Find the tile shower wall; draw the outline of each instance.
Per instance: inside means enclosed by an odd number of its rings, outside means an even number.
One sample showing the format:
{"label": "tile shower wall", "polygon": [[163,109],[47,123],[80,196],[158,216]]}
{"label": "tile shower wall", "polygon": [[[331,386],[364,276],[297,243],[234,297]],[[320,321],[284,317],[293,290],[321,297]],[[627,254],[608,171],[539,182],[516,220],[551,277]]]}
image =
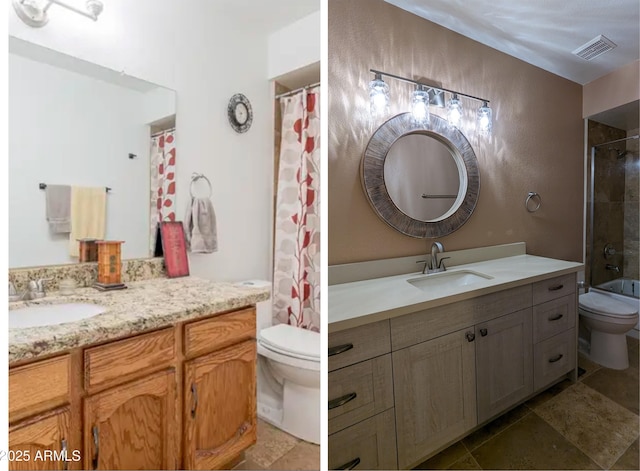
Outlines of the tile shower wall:
{"label": "tile shower wall", "polygon": [[[640,279],[640,261],[639,252],[640,230],[640,200],[639,196],[640,190],[640,180],[639,176],[640,170],[640,139],[635,139],[626,141],[626,149],[629,153],[625,157],[625,183],[624,206],[624,242],[623,251],[624,259],[623,264],[625,277],[635,279]],[[639,134],[640,128],[627,131],[627,137]]]}
{"label": "tile shower wall", "polygon": [[[621,276],[614,271],[605,269],[607,264],[619,266],[622,272],[624,257],[623,251],[624,242],[625,160],[619,159],[616,151],[607,149],[611,146],[602,146],[595,153],[595,175],[593,196],[589,190],[588,202],[594,204],[593,245],[593,253],[591,253],[591,227],[590,214],[588,214],[587,229],[587,249],[586,280],[592,279],[594,285],[612,280]],[[626,137],[626,132],[594,121],[588,121],[588,150],[594,145]],[[617,253],[608,259],[604,258],[604,248],[606,244],[612,244]],[[610,147],[622,148],[624,142],[619,145],[614,144]],[[591,268],[593,273],[590,279]],[[593,264],[588,263],[593,259]]]}

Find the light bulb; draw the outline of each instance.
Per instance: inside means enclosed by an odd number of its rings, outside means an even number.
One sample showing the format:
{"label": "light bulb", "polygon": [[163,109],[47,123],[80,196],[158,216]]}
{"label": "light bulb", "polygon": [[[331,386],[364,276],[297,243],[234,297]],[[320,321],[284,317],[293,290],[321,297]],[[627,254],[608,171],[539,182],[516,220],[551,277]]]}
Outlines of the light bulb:
{"label": "light bulb", "polygon": [[447,120],[450,126],[458,128],[460,124],[462,116],[462,104],[457,95],[458,94],[454,94],[447,104]]}
{"label": "light bulb", "polygon": [[477,133],[484,135],[491,135],[492,129],[492,111],[487,102],[485,101],[482,106],[478,109],[476,118],[477,126]]}
{"label": "light bulb", "polygon": [[382,116],[388,113],[389,95],[389,86],[382,80],[380,75],[376,74],[376,78],[369,83],[370,111],[373,116]]}
{"label": "light bulb", "polygon": [[430,116],[429,113],[429,95],[427,91],[423,90],[419,84],[414,92],[413,91],[412,98],[411,111],[413,120],[418,123],[423,124],[429,121]]}

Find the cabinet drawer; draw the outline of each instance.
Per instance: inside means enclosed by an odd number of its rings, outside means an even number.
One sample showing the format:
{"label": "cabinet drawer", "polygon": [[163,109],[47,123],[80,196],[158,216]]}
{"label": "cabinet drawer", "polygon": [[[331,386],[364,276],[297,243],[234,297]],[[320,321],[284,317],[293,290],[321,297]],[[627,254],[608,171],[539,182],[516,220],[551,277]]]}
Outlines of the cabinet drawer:
{"label": "cabinet drawer", "polygon": [[9,374],[9,421],[14,422],[28,416],[52,409],[69,401],[70,381],[70,355],[57,357],[10,369]]}
{"label": "cabinet drawer", "polygon": [[329,454],[328,463],[329,469],[341,469],[384,470],[397,469],[397,460],[394,410],[390,409],[375,416],[334,434],[328,436],[328,450]]}
{"label": "cabinet drawer", "polygon": [[328,363],[329,367],[328,370],[332,371],[349,365],[391,352],[389,324],[387,320],[382,321],[330,334],[328,340],[329,354]]}
{"label": "cabinet drawer", "polygon": [[189,357],[199,356],[214,351],[245,340],[255,338],[256,334],[256,320],[255,307],[245,309],[186,324],[184,334],[184,344],[185,354]]}
{"label": "cabinet drawer", "polygon": [[566,296],[534,306],[534,336],[533,341],[536,343],[551,337],[559,333],[574,327],[576,318],[575,294],[571,294]]}
{"label": "cabinet drawer", "polygon": [[393,385],[391,361],[391,355],[388,354],[329,373],[328,388],[328,423],[329,435],[383,411],[393,407]]}
{"label": "cabinet drawer", "polygon": [[574,272],[570,274],[548,279],[533,284],[533,305],[562,297],[575,292],[576,286],[576,276]]}
{"label": "cabinet drawer", "polygon": [[171,365],[175,355],[174,329],[170,328],[159,331],[137,336],[96,347],[86,349],[84,353],[85,369],[85,386],[88,391],[101,387],[127,381],[143,372],[148,373],[150,368],[157,370]]}
{"label": "cabinet drawer", "polygon": [[537,391],[551,383],[572,370],[576,367],[576,353],[577,347],[575,333],[575,329],[570,329],[535,345],[534,346],[534,390]]}

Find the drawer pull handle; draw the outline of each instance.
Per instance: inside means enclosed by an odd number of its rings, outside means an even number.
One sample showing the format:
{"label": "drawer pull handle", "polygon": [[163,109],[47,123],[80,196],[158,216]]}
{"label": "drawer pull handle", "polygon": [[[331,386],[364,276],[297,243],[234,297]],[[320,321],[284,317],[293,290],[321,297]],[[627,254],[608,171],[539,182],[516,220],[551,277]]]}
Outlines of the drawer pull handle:
{"label": "drawer pull handle", "polygon": [[98,468],[99,452],[99,437],[97,425],[92,427],[92,431],[94,446],[94,453],[92,459],[92,467],[94,470]]}
{"label": "drawer pull handle", "polygon": [[343,396],[329,401],[328,404],[328,409],[330,410],[341,406],[353,400],[357,397],[357,394],[354,392]]}
{"label": "drawer pull handle", "polygon": [[565,286],[562,284],[558,284],[560,285],[553,286],[548,288],[548,291],[556,291],[560,290]]}
{"label": "drawer pull handle", "polygon": [[465,335],[465,336],[469,343],[470,342],[474,341],[475,337],[475,333],[471,332],[467,332]]}
{"label": "drawer pull handle", "polygon": [[483,337],[488,335],[488,330],[486,328],[482,328],[481,330],[480,328],[480,333]]}
{"label": "drawer pull handle", "polygon": [[359,457],[336,468],[334,469],[339,470],[351,470],[355,468],[360,462],[361,461]]}
{"label": "drawer pull handle", "polygon": [[556,321],[562,318],[563,316],[563,314],[556,314],[555,316],[551,317],[548,318],[549,321]]}
{"label": "drawer pull handle", "polygon": [[548,362],[550,363],[554,363],[558,361],[563,358],[563,354],[559,354],[554,357],[549,359]]}
{"label": "drawer pull handle", "polygon": [[195,418],[196,414],[196,410],[198,405],[198,399],[196,385],[195,383],[192,383],[191,387],[191,391],[193,400],[193,404],[191,410],[191,418]]}
{"label": "drawer pull handle", "polygon": [[353,349],[353,344],[345,344],[337,346],[333,347],[328,348],[328,355],[329,357],[343,353],[349,350]]}

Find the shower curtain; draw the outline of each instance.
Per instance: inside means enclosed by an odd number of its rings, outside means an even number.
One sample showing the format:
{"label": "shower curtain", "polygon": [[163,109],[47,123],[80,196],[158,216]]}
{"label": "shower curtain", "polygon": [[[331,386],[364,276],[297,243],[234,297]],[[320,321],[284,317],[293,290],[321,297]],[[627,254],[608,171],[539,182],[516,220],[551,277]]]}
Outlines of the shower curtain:
{"label": "shower curtain", "polygon": [[320,209],[319,205],[320,173],[320,86],[309,90],[304,90],[293,96],[281,99],[282,115],[282,136],[276,198],[273,289],[274,323],[284,323],[319,332],[320,324]]}
{"label": "shower curtain", "polygon": [[150,160],[151,164],[150,181],[150,208],[149,243],[150,256],[153,256],[156,242],[156,233],[158,221],[175,221],[175,197],[176,193],[175,182],[175,161],[176,157],[175,130],[171,129],[160,132],[151,136]]}

